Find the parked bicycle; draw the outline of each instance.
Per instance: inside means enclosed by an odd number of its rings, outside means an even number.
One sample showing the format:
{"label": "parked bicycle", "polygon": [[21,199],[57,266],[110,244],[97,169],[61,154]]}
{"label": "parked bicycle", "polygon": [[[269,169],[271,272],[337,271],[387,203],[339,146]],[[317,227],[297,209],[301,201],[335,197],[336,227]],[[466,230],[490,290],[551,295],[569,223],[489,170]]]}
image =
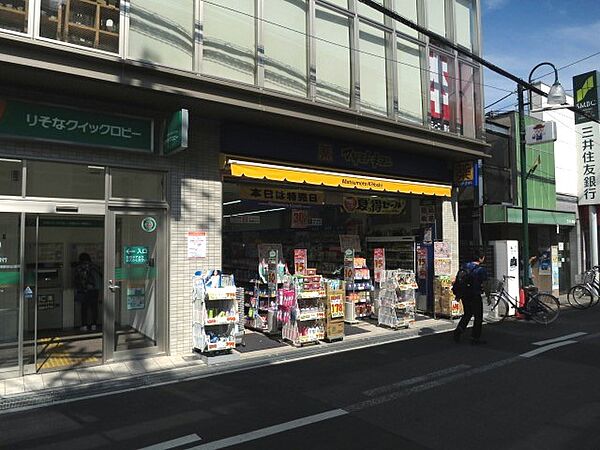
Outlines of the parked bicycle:
{"label": "parked bicycle", "polygon": [[595,265],[592,269],[588,270],[582,274],[582,282],[572,287],[569,291],[567,297],[569,304],[576,309],[584,309],[592,307],[600,301],[600,267]]}
{"label": "parked bicycle", "polygon": [[558,299],[554,296],[548,293],[539,293],[535,287],[528,287],[524,289],[525,293],[525,305],[521,307],[518,303],[517,299],[513,298],[504,288],[506,281],[516,277],[504,275],[502,281],[496,279],[496,286],[491,288],[492,291],[488,297],[488,305],[491,305],[490,316],[494,317],[496,321],[501,322],[509,316],[512,310],[524,315],[538,323],[545,324],[551,323],[557,319],[560,309],[560,304]]}

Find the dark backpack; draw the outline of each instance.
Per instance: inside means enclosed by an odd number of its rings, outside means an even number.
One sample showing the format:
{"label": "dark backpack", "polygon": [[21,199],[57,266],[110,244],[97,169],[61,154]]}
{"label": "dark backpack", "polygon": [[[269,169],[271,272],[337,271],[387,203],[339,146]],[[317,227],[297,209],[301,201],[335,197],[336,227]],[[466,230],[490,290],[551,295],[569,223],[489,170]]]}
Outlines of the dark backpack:
{"label": "dark backpack", "polygon": [[93,290],[98,288],[94,271],[95,269],[92,264],[83,263],[85,264],[80,264],[75,268],[74,281],[74,285],[76,290],[82,292],[86,292],[89,290]]}
{"label": "dark backpack", "polygon": [[455,280],[452,286],[452,291],[457,299],[463,299],[473,293],[474,280],[474,276],[475,268],[469,270],[465,266],[458,271],[456,275]]}

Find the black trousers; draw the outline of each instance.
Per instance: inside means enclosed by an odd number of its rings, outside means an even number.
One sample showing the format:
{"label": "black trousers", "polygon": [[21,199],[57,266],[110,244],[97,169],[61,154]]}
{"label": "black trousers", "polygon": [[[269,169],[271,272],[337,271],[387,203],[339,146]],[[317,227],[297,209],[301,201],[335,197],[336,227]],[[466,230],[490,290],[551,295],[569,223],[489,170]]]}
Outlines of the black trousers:
{"label": "black trousers", "polygon": [[474,318],[474,325],[472,331],[472,339],[479,339],[482,331],[483,311],[483,304],[481,295],[474,295],[476,296],[469,297],[462,300],[464,312],[464,314],[459,323],[457,329],[464,333],[468,324],[472,317]]}
{"label": "black trousers", "polygon": [[86,326],[97,325],[98,323],[99,290],[90,290],[81,294],[81,325]]}

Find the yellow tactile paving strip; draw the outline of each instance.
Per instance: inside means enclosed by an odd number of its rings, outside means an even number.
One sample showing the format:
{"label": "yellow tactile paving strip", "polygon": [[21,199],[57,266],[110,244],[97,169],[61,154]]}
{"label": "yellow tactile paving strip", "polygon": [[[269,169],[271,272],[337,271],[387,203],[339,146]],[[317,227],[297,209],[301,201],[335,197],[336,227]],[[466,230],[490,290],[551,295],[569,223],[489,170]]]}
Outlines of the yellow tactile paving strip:
{"label": "yellow tactile paving strip", "polygon": [[87,352],[77,353],[66,351],[65,343],[55,336],[48,338],[42,338],[38,340],[38,344],[46,345],[38,357],[38,370],[43,369],[53,369],[78,366],[85,364],[101,364],[101,358]]}

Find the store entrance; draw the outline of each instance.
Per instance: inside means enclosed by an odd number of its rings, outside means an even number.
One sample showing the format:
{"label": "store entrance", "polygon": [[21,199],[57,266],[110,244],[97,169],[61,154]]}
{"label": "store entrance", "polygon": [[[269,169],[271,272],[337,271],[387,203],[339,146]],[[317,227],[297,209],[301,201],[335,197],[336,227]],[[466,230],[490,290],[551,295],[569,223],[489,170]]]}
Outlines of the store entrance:
{"label": "store entrance", "polygon": [[25,214],[24,249],[24,265],[23,356],[24,364],[37,372],[83,367],[103,363],[103,305],[104,285],[103,278],[104,256],[104,215]]}

